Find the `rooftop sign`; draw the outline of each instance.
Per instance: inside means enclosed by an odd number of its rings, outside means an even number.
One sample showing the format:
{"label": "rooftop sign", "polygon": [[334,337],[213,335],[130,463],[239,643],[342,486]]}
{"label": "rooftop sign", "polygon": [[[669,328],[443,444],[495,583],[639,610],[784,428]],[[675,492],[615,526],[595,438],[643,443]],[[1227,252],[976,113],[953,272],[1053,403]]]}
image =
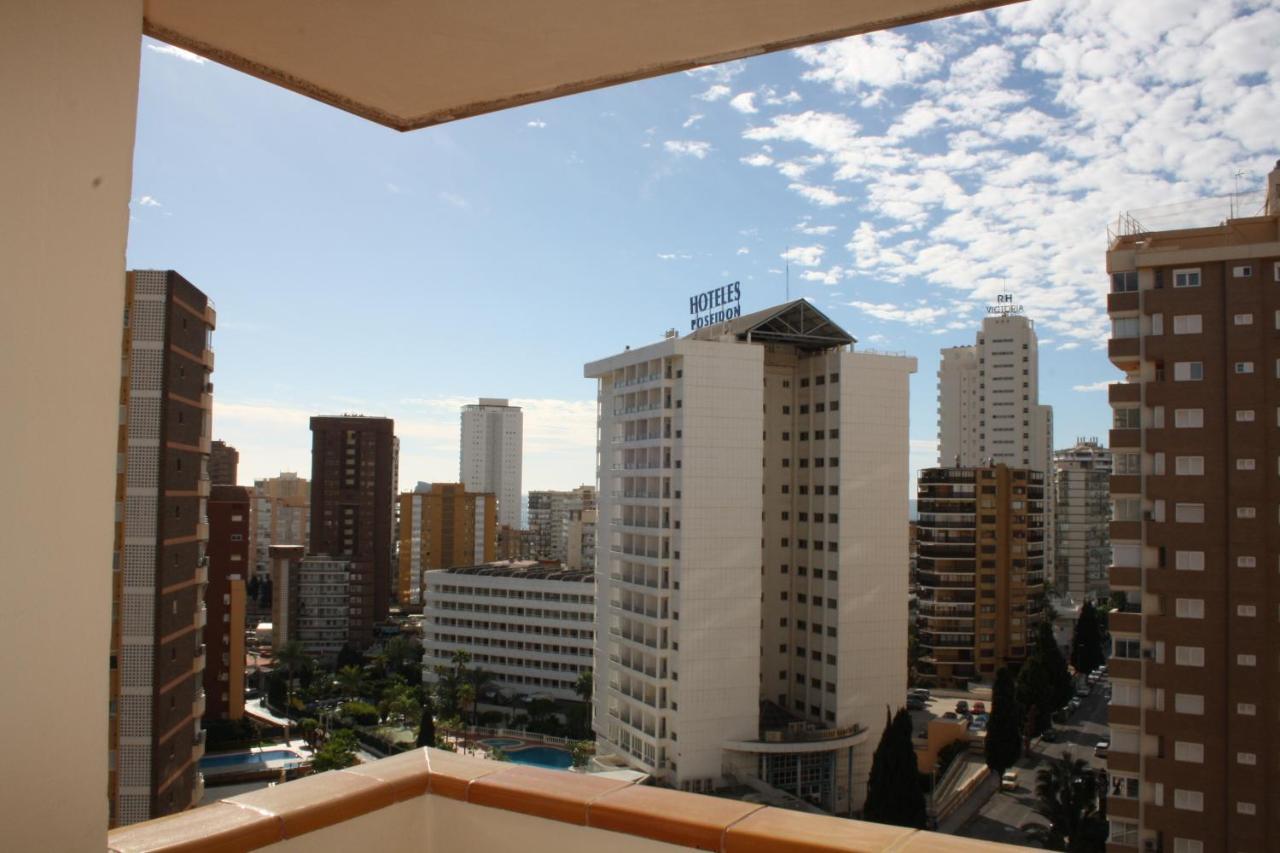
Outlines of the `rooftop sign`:
{"label": "rooftop sign", "polygon": [[1024,313],[1023,305],[1014,303],[1014,298],[1013,294],[997,294],[997,303],[994,305],[987,305],[986,310],[988,315],[1020,315]]}
{"label": "rooftop sign", "polygon": [[740,283],[736,281],[723,286],[690,297],[690,329],[695,330],[741,316],[740,301],[741,296]]}

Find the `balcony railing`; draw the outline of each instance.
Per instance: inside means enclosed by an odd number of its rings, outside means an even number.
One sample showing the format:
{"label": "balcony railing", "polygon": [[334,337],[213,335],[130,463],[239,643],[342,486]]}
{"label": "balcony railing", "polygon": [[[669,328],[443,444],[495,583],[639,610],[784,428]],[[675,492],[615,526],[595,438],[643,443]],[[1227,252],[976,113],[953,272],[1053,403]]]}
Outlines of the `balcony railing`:
{"label": "balcony railing", "polygon": [[285,842],[316,853],[359,849],[366,853],[406,853],[423,850],[445,853],[520,850],[529,852],[625,849],[638,852],[676,849],[785,851],[798,849],[796,839],[804,839],[804,850],[825,853],[855,849],[875,853],[897,850],[963,849],[971,853],[1013,849],[1002,844],[934,835],[928,832],[788,810],[581,774],[490,761],[431,749],[421,749],[344,770],[326,772],[227,799],[186,812],[112,831],[106,840],[110,849],[146,851],[172,850],[201,851],[254,849]]}

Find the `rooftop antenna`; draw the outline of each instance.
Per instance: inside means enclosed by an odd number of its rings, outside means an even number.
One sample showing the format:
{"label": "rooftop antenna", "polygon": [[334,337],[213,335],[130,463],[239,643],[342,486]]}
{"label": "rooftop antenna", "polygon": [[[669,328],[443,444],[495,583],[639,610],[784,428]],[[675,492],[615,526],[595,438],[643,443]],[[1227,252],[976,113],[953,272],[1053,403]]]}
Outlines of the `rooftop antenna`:
{"label": "rooftop antenna", "polygon": [[1240,180],[1245,174],[1243,170],[1238,168],[1233,175],[1235,183],[1231,206],[1231,218],[1238,218],[1239,214]]}

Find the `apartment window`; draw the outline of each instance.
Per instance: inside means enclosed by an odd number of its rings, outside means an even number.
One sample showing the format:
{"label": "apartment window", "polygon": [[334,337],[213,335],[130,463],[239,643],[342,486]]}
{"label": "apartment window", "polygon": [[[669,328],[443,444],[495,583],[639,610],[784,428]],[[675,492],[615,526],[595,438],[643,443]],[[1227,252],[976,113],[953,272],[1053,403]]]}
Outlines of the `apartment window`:
{"label": "apartment window", "polygon": [[1254,363],[1250,361],[1235,362],[1235,372],[1238,374],[1252,374],[1254,371]]}
{"label": "apartment window", "polygon": [[1130,846],[1136,846],[1139,841],[1139,830],[1137,822],[1111,819],[1110,826],[1109,842],[1116,844]]}
{"label": "apartment window", "polygon": [[1177,713],[1193,715],[1204,715],[1204,699],[1203,695],[1193,694],[1183,694],[1179,693],[1175,695],[1175,710]]}
{"label": "apartment window", "polygon": [[1140,689],[1138,685],[1117,680],[1112,686],[1112,694],[1109,704],[1114,706],[1129,707],[1138,707],[1140,698]]}
{"label": "apartment window", "polygon": [[1199,791],[1188,790],[1184,789],[1175,789],[1174,794],[1174,805],[1175,809],[1185,810],[1199,812],[1203,812],[1203,793]]}
{"label": "apartment window", "polygon": [[1237,615],[1241,617],[1256,617],[1256,605],[1246,605],[1242,604],[1237,606]]}
{"label": "apartment window", "polygon": [[1204,456],[1177,456],[1175,459],[1175,473],[1180,476],[1202,476],[1204,473]]}
{"label": "apartment window", "polygon": [[1118,429],[1137,429],[1141,427],[1141,412],[1139,408],[1135,407],[1117,408],[1113,410],[1113,428]]}
{"label": "apartment window", "polygon": [[1256,815],[1256,808],[1255,804],[1250,802],[1238,801],[1237,804],[1237,813],[1244,815]]}
{"label": "apartment window", "polygon": [[1141,320],[1137,317],[1114,318],[1113,321],[1112,339],[1120,339],[1135,338],[1139,336],[1140,330],[1139,324]]}
{"label": "apartment window", "polygon": [[1175,521],[1182,523],[1204,523],[1204,503],[1177,503],[1175,506]]}
{"label": "apartment window", "polygon": [[1198,362],[1175,362],[1174,367],[1174,381],[1199,381],[1203,379],[1203,363]]}
{"label": "apartment window", "polygon": [[1175,611],[1178,618],[1200,619],[1204,618],[1204,599],[1190,599],[1178,598],[1176,601],[1176,606]]}
{"label": "apartment window", "polygon": [[1181,288],[1200,287],[1201,281],[1200,269],[1174,269],[1173,274],[1174,288]]}
{"label": "apartment window", "polygon": [[1191,646],[1177,646],[1175,649],[1175,663],[1180,666],[1204,667],[1204,651],[1203,647]]}
{"label": "apartment window", "polygon": [[1141,457],[1139,453],[1135,452],[1123,452],[1117,451],[1113,457],[1114,463],[1115,473],[1121,475],[1137,475],[1141,474]]}
{"label": "apartment window", "polygon": [[1257,757],[1255,753],[1242,752],[1238,752],[1236,758],[1238,764],[1249,766],[1255,766],[1257,763]]}
{"label": "apartment window", "polygon": [[1113,503],[1113,513],[1112,517],[1114,521],[1129,522],[1135,522],[1140,520],[1141,514],[1141,501],[1137,498],[1116,498]]}
{"label": "apartment window", "polygon": [[1204,744],[1191,742],[1175,741],[1174,748],[1174,757],[1176,761],[1192,763],[1204,763]]}
{"label": "apartment window", "polygon": [[1273,280],[1278,283],[1280,283],[1280,262],[1276,262],[1274,265],[1273,274]]}
{"label": "apartment window", "polygon": [[1256,517],[1256,508],[1251,506],[1243,506],[1237,508],[1236,513],[1238,519],[1252,519]]}
{"label": "apartment window", "polygon": [[[1136,271],[1131,272],[1113,273],[1111,277],[1112,293],[1135,292],[1138,290],[1138,275]],[[1280,276],[1278,276],[1276,281],[1280,281]],[[1280,265],[1276,266],[1280,271]]]}
{"label": "apartment window", "polygon": [[1135,639],[1115,639],[1113,642],[1113,657],[1127,659],[1139,659],[1141,656],[1141,645],[1139,640]]}
{"label": "apartment window", "polygon": [[1190,315],[1175,315],[1173,319],[1173,332],[1175,335],[1198,334],[1202,332],[1202,315],[1198,314]]}
{"label": "apartment window", "polygon": [[[1186,409],[1175,409],[1175,415],[1174,422],[1175,428],[1199,428],[1203,427],[1203,420],[1204,412],[1202,408],[1190,408]],[[1278,408],[1278,421],[1280,421],[1280,408]]]}
{"label": "apartment window", "polygon": [[1110,789],[1109,794],[1111,797],[1128,799],[1138,799],[1140,787],[1138,778],[1134,777],[1112,774],[1110,778]]}
{"label": "apartment window", "polygon": [[1252,269],[1251,265],[1237,265],[1232,268],[1232,274],[1234,278],[1250,278],[1252,275]]}
{"label": "apartment window", "polygon": [[1248,410],[1242,409],[1235,412],[1235,418],[1237,422],[1254,422],[1255,418],[1255,410]]}
{"label": "apartment window", "polygon": [[1182,838],[1179,837],[1174,839],[1174,853],[1203,853],[1204,849],[1203,842],[1199,840]]}
{"label": "apartment window", "polygon": [[1252,654],[1237,654],[1237,665],[1251,667],[1256,666],[1256,656]]}
{"label": "apartment window", "polygon": [[1236,460],[1236,470],[1249,471],[1255,470],[1256,466],[1256,461],[1251,458],[1240,458]]}
{"label": "apartment window", "polygon": [[1240,326],[1245,325],[1253,325],[1253,315],[1250,313],[1243,313],[1241,314],[1235,314],[1233,318],[1234,325]]}
{"label": "apartment window", "polygon": [[1256,557],[1251,555],[1247,555],[1245,556],[1238,556],[1236,562],[1238,568],[1256,568]]}
{"label": "apartment window", "polygon": [[1236,707],[1236,713],[1243,716],[1256,716],[1256,705],[1252,703],[1238,703]]}

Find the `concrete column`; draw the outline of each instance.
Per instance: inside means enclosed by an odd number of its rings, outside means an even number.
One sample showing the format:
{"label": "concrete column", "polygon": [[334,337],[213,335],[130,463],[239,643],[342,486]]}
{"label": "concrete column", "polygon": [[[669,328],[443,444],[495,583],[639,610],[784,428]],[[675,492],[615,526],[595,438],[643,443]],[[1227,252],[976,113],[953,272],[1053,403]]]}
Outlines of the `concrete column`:
{"label": "concrete column", "polygon": [[102,850],[107,831],[108,688],[115,474],[125,256],[138,86],[142,0],[42,0],[0,4],[0,177],[6,200],[0,208],[0,379],[5,417],[0,420],[0,468],[6,481],[0,495],[3,593],[0,597],[0,680],[4,687],[0,728],[5,734],[6,783],[0,813],[8,847],[15,850]]}

